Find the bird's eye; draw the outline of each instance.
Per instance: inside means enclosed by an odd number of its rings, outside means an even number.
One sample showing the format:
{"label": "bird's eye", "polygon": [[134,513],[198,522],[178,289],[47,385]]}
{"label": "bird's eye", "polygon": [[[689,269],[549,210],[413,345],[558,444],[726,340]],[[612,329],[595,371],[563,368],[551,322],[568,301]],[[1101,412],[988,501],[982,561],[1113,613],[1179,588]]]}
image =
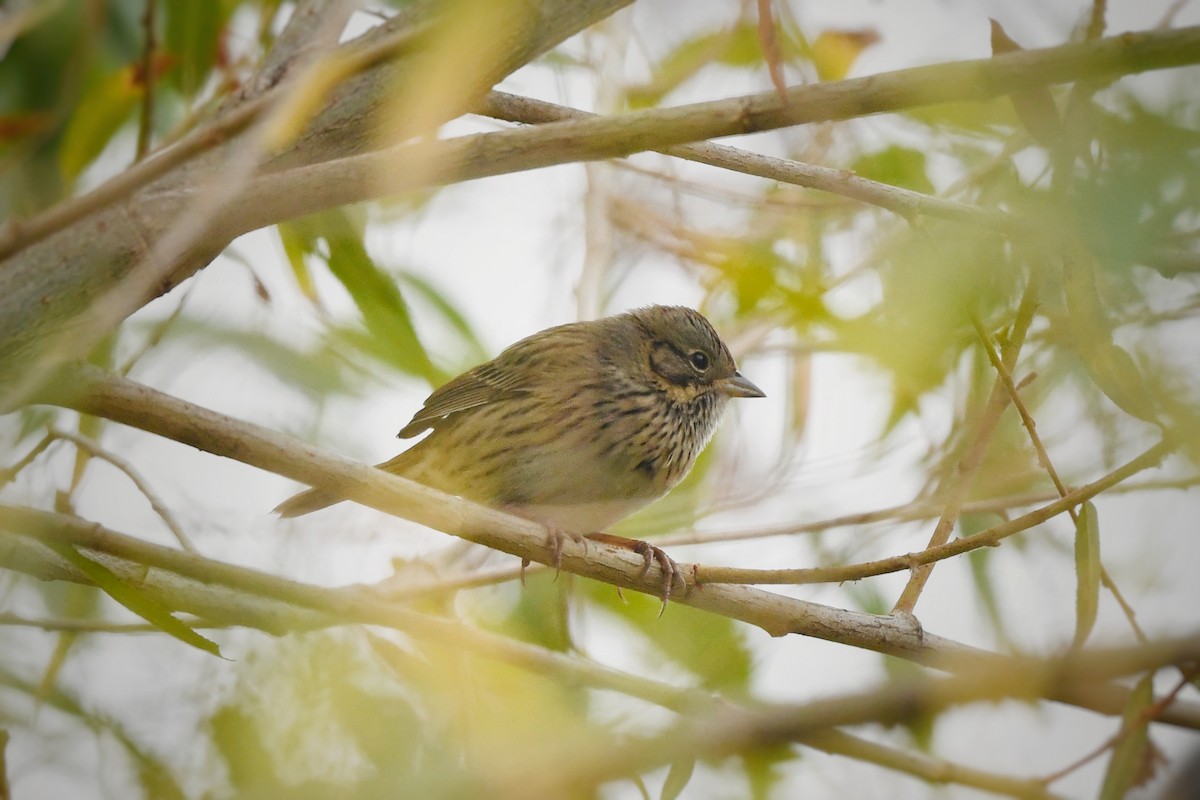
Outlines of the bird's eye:
{"label": "bird's eye", "polygon": [[689,355],[689,360],[692,366],[698,371],[702,372],[707,370],[710,364],[709,357],[703,351],[694,351]]}

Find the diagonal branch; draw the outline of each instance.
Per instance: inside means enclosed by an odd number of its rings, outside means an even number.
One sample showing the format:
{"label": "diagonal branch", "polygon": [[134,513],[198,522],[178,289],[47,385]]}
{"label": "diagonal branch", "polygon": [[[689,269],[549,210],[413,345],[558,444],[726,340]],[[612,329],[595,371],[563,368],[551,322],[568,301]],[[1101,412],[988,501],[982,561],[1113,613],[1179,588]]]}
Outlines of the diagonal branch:
{"label": "diagonal branch", "polygon": [[[933,549],[946,544],[957,521],[977,473],[982,465],[992,436],[1008,403],[1008,396],[998,376],[977,421],[971,428],[966,451],[939,488],[938,494],[944,496],[944,506],[926,549]],[[1011,372],[1015,365],[1036,310],[1038,281],[1036,270],[1031,270],[1029,281],[1024,292],[1002,355],[1002,360]],[[914,567],[908,581],[894,607],[892,612],[912,612],[932,572],[934,562]]]}
{"label": "diagonal branch", "polygon": [[[22,507],[0,506],[0,530],[18,535],[0,538],[0,564],[42,579],[90,583],[88,578],[39,542],[46,540],[89,550],[113,572],[169,608],[192,613],[217,624],[251,627],[275,634],[347,624],[379,625],[523,666],[557,674],[577,659],[467,627],[443,618],[433,617],[381,599],[375,592],[357,586],[337,588],[318,587],[146,542],[72,516]],[[930,649],[941,649],[939,667],[970,676],[980,669],[1004,671],[1006,665],[1020,665],[1021,659],[972,649],[928,634]],[[679,711],[696,708],[695,703],[682,703],[681,696],[634,675],[627,681],[614,679],[612,669],[579,661],[588,668],[590,681]],[[1118,685],[1097,685],[1045,695],[1050,698],[1106,714],[1120,714],[1129,692]],[[1200,730],[1200,707],[1177,703],[1164,710],[1160,721]],[[960,657],[969,651],[974,658]]]}
{"label": "diagonal branch", "polygon": [[796,584],[844,582],[911,569],[960,555],[984,547],[994,547],[1005,538],[1020,533],[1074,508],[1143,470],[1155,467],[1174,448],[1164,441],[1153,446],[1125,464],[1094,482],[1068,492],[1043,507],[974,534],[942,543],[918,552],[857,564],[831,567],[765,570],[724,567],[696,566],[694,578],[701,583]]}
{"label": "diagonal branch", "polygon": [[[87,365],[67,371],[47,401],[116,421],[316,486],[332,489],[357,502],[473,542],[546,564],[554,560],[544,527],[446,494],[396,476],[325,452],[268,429],[221,415]],[[928,633],[907,616],[883,616],[834,608],[744,586],[716,585],[699,588],[689,577],[687,592],[674,594],[671,600],[757,626],[773,635],[801,634],[899,657],[939,669],[963,672],[1004,657]],[[568,539],[562,550],[562,568],[572,573],[657,596],[662,582],[656,574],[642,575],[643,559],[627,551],[592,543],[586,548]],[[1107,714],[1120,714],[1129,691],[1112,685],[1101,691],[1066,688],[1053,698]],[[137,559],[169,559],[174,570],[190,563],[209,563],[205,559],[138,541],[135,545],[122,541],[122,546],[138,547]],[[99,526],[84,525],[79,536],[90,536]]]}

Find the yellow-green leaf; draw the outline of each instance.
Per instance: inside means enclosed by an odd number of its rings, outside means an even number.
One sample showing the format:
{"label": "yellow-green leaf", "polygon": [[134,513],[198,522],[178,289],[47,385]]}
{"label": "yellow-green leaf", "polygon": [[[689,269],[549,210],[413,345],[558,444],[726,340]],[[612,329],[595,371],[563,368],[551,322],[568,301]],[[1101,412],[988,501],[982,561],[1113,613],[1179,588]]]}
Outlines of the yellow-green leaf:
{"label": "yellow-green leaf", "polygon": [[45,541],[45,543],[86,576],[113,599],[160,630],[190,645],[210,654],[221,656],[218,645],[199,634],[173,616],[168,609],[128,584],[105,566],[86,557],[71,545],[59,542]]}
{"label": "yellow-green leaf", "polygon": [[693,776],[695,765],[695,759],[683,759],[672,764],[663,785],[659,800],[676,800],[681,795]]}
{"label": "yellow-green leaf", "polygon": [[848,30],[829,29],[821,32],[813,43],[811,57],[819,78],[823,81],[838,81],[846,77],[863,51],[880,40],[879,33],[872,29]]}
{"label": "yellow-green leaf", "polygon": [[1152,751],[1146,722],[1140,716],[1153,703],[1152,674],[1147,674],[1138,683],[1131,694],[1123,713],[1123,725],[1128,728],[1113,749],[1104,778],[1099,800],[1120,800],[1125,797],[1130,789],[1142,783],[1147,776],[1147,769]]}
{"label": "yellow-green leaf", "polygon": [[102,152],[113,136],[128,119],[141,98],[142,88],[136,84],[132,68],[126,67],[110,74],[90,87],[80,100],[66,128],[59,156],[60,169],[67,180],[73,180]]}
{"label": "yellow-green leaf", "polygon": [[1076,526],[1074,548],[1077,583],[1076,602],[1077,607],[1074,646],[1079,647],[1084,643],[1094,626],[1097,615],[1101,577],[1100,546],[1097,512],[1093,503],[1087,502],[1081,507]]}

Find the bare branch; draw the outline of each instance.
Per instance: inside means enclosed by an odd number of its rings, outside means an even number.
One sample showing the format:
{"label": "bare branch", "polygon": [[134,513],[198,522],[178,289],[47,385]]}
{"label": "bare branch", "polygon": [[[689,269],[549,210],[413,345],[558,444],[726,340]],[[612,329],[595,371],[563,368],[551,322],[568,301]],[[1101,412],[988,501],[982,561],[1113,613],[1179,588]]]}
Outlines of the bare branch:
{"label": "bare branch", "polygon": [[[985,99],[1036,86],[1173,67],[1200,61],[1200,27],[1127,35],[1087,43],[1007,54],[996,58],[921,67],[850,80],[789,89],[786,106],[774,92],[659,110],[633,112],[610,118],[564,122],[415,144],[313,164],[344,145],[345,130],[326,132],[339,141],[320,151],[321,130],[306,134],[278,166],[299,162],[306,166],[261,175],[228,201],[191,247],[167,247],[159,240],[196,198],[206,170],[186,162],[139,190],[122,209],[98,207],[72,225],[26,249],[0,272],[0,370],[25,379],[9,383],[0,407],[12,407],[43,373],[29,366],[57,362],[79,353],[118,319],[205,266],[234,237],[251,230],[323,209],[437,185],[576,161],[609,158],[708,138],[906,109],[933,103]],[[349,97],[370,104],[349,88],[338,94],[338,108],[324,112],[309,130],[347,118]],[[112,313],[96,316],[94,300],[98,295],[123,298]],[[175,258],[147,265],[148,242]],[[51,275],[55,286],[70,286],[71,291],[46,291]],[[366,107],[359,109],[356,126],[362,126]],[[545,17],[538,21],[552,27],[558,22]],[[138,271],[137,285],[124,285]]]}
{"label": "bare branch", "polygon": [[109,463],[125,475],[148,501],[155,513],[159,516],[183,549],[190,553],[197,553],[196,549],[168,507],[162,501],[140,474],[127,460],[108,450],[92,439],[75,433],[51,427],[48,437],[68,441],[93,456]]}
{"label": "bare branch", "polygon": [[725,567],[695,566],[694,578],[703,585],[714,583],[777,584],[838,583],[916,568],[984,547],[993,547],[1005,538],[1029,529],[1073,508],[1143,470],[1157,466],[1173,448],[1165,441],[1157,444],[1102,478],[1068,493],[1039,509],[974,534],[931,546],[921,551],[859,564],[830,567],[770,570],[761,570]]}
{"label": "bare branch", "polygon": [[[873,690],[789,706],[777,706],[764,711],[714,713],[701,720],[687,719],[657,736],[637,736],[599,751],[593,746],[585,753],[569,744],[552,753],[541,751],[525,762],[511,764],[504,773],[491,775],[490,787],[501,796],[515,796],[517,786],[527,796],[557,796],[671,763],[681,758],[719,758],[776,743],[795,741],[833,725],[839,727],[870,722],[894,724],[968,703],[1013,698],[1034,698],[1070,686],[1080,686],[1161,666],[1186,662],[1200,657],[1200,635],[1155,646],[1090,652],[1084,658],[1038,659],[1015,659],[1003,668],[994,666],[951,678],[898,681]],[[536,767],[548,761],[560,766],[555,771]]]}
{"label": "bare branch", "polygon": [[[997,377],[982,411],[970,432],[967,448],[951,474],[946,477],[937,494],[944,503],[943,509],[926,549],[931,550],[947,543],[978,471],[982,464],[993,433],[1010,398],[1001,379]],[[1017,359],[1036,310],[1038,281],[1036,272],[1032,270],[1004,348],[1002,359],[1010,373],[1015,368]],[[914,569],[893,611],[911,613],[932,572],[933,566],[931,562]]]}
{"label": "bare branch", "polygon": [[[520,666],[556,664],[570,656],[542,650],[440,618],[430,617],[379,599],[375,593],[354,586],[335,589],[312,586],[145,542],[72,516],[26,508],[0,506],[0,529],[18,535],[0,538],[0,565],[49,580],[90,583],[89,579],[38,540],[44,538],[86,549],[114,573],[169,608],[190,612],[213,622],[230,623],[276,633],[349,624],[368,624],[391,628],[446,645],[461,647]],[[917,659],[968,676],[1020,667],[1023,660],[977,650],[925,633],[926,653]],[[1114,684],[1095,683],[1052,687],[1042,696],[1112,715],[1120,714],[1128,697],[1128,690]],[[1200,708],[1177,702],[1162,711],[1159,721],[1200,729]],[[1102,656],[1119,674],[1140,664],[1138,652],[1132,649]],[[1072,651],[1068,658],[1085,665],[1097,651]],[[626,684],[626,693],[653,692],[653,684]],[[1142,657],[1150,657],[1168,644],[1145,647]],[[661,693],[655,702],[664,705],[675,700]],[[875,617],[884,636],[888,618]],[[602,674],[607,668],[589,664]]]}
{"label": "bare branch", "polygon": [[[116,421],[313,485],[333,489],[362,504],[524,558],[548,564],[554,559],[542,526],[443,493],[374,468],[336,456],[267,429],[221,415],[89,366],[71,370],[52,402]],[[797,633],[888,654],[944,670],[960,671],[1003,657],[926,632],[911,616],[882,616],[840,609],[741,586],[712,585],[701,588],[689,577],[687,592],[674,594],[671,600],[739,620],[778,636]],[[561,551],[563,570],[658,597],[662,581],[656,572],[643,574],[643,560],[631,552],[594,543],[587,546],[568,540]],[[1120,714],[1129,691],[1115,686],[1104,689],[1065,688],[1055,699],[1107,714]],[[122,545],[138,548],[126,554],[142,563],[162,563],[172,569],[207,560],[179,551],[143,543]],[[71,534],[89,538],[105,532],[99,526],[84,525]],[[193,602],[210,604],[214,599],[201,591]]]}

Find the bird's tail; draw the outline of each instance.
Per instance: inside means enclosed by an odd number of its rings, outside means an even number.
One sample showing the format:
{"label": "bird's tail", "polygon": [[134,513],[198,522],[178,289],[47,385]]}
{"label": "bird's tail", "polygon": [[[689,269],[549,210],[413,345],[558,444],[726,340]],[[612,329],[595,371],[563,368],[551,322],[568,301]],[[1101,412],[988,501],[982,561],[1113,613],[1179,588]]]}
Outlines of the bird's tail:
{"label": "bird's tail", "polygon": [[326,490],[314,488],[310,488],[291,497],[278,505],[273,511],[283,518],[291,518],[307,514],[341,502],[344,498],[336,493]]}
{"label": "bird's tail", "polygon": [[[344,501],[345,496],[337,492],[326,489],[310,488],[295,495],[279,504],[273,511],[283,518],[292,518],[310,513]],[[415,448],[410,448],[387,461],[374,465],[379,469],[398,475],[412,477],[412,468],[419,460]]]}

